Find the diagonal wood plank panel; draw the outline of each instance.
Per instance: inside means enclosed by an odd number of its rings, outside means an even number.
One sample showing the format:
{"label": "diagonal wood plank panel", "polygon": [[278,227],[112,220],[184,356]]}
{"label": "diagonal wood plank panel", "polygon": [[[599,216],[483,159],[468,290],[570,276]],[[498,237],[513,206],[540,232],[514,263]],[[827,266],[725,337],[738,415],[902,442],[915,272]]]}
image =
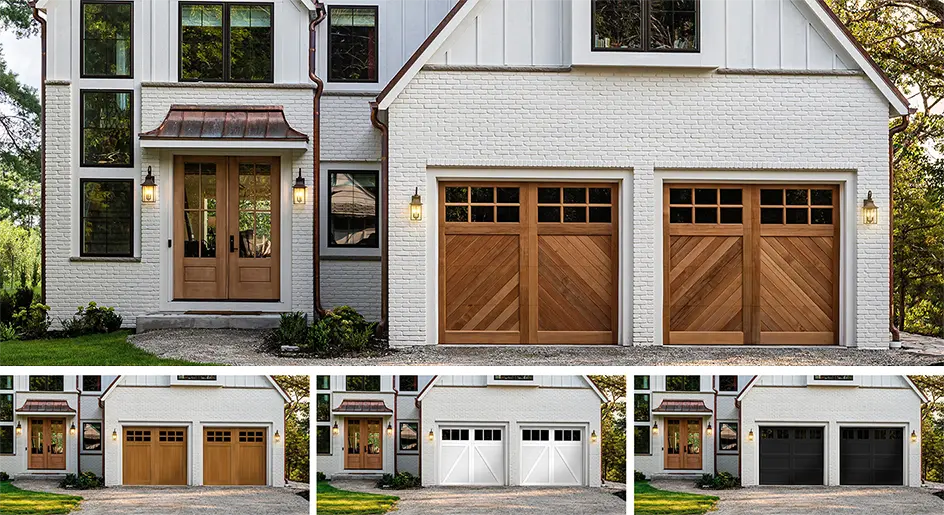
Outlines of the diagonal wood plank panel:
{"label": "diagonal wood plank panel", "polygon": [[680,250],[670,255],[670,331],[740,331],[742,315],[742,238],[736,237],[674,236],[671,243],[672,247]]}
{"label": "diagonal wood plank panel", "polygon": [[761,282],[764,287],[761,292],[762,330],[773,332],[832,332],[834,327],[833,312],[833,280],[831,275],[820,272],[832,268],[832,256],[806,254],[798,249],[817,245],[813,238],[797,237],[763,237],[761,247],[762,258]]}
{"label": "diagonal wood plank panel", "polygon": [[454,331],[489,330],[513,330],[518,324],[519,284],[519,260],[518,235],[451,235],[446,237],[446,282],[445,286],[447,330]]}
{"label": "diagonal wood plank panel", "polygon": [[612,286],[610,248],[611,236],[541,236],[538,243],[538,275],[539,279],[538,312],[538,326],[540,331],[607,331],[612,330],[610,290]]}

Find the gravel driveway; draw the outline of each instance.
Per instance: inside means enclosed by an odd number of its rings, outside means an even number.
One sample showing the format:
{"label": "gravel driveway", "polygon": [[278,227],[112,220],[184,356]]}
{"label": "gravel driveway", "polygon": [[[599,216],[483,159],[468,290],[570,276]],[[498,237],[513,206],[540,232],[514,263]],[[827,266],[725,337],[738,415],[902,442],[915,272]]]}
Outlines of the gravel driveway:
{"label": "gravel driveway", "polygon": [[427,345],[397,349],[385,356],[332,359],[325,360],[274,356],[257,351],[263,335],[259,332],[235,330],[160,330],[130,336],[133,344],[160,357],[236,365],[348,365],[357,366],[380,365],[540,365],[558,366],[579,365],[653,366],[672,365],[752,365],[787,366],[836,365],[887,366],[918,366],[944,362],[944,340],[924,337],[921,344],[906,349],[877,351],[836,348],[783,347],[775,348],[743,347],[682,347],[660,346],[623,347],[613,346],[451,346]]}
{"label": "gravel driveway", "polygon": [[[944,512],[944,501],[932,495],[929,488],[876,487],[864,488],[840,487],[752,487],[733,490],[711,491],[706,493],[720,497],[717,510],[710,515],[749,515],[766,514],[789,515],[849,515],[939,515]],[[651,485],[662,490],[706,494],[704,490],[696,489],[691,481],[667,480],[654,480]]]}
{"label": "gravel driveway", "polygon": [[310,515],[309,502],[296,494],[296,490],[285,488],[237,487],[112,487],[96,490],[77,491],[60,489],[55,482],[43,480],[15,480],[14,485],[21,489],[83,496],[84,500],[76,513],[83,515]]}
{"label": "gravel driveway", "polygon": [[333,487],[343,490],[395,495],[401,498],[395,515],[512,515],[525,514],[626,515],[626,503],[614,495],[610,488],[540,488],[518,487],[431,487],[412,490],[393,491],[376,489],[373,482],[353,480],[331,481]]}

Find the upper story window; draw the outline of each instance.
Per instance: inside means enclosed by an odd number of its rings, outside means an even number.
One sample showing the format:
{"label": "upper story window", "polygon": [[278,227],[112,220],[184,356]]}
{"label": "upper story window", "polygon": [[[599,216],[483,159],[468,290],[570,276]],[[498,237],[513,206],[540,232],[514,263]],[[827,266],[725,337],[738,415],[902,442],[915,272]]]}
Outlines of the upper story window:
{"label": "upper story window", "polygon": [[81,111],[81,165],[89,167],[130,167],[133,163],[133,92],[113,90],[83,90],[80,95]]}
{"label": "upper story window", "polygon": [[273,82],[274,33],[272,28],[273,18],[273,4],[226,3],[180,3],[179,77],[181,81],[225,82]]}
{"label": "upper story window", "polygon": [[719,376],[719,391],[724,392],[738,392],[738,376],[730,375],[728,376]]}
{"label": "upper story window", "polygon": [[316,390],[331,390],[330,380],[331,376],[325,375],[316,375]]}
{"label": "upper story window", "polygon": [[414,392],[418,390],[418,376],[399,376],[399,387],[401,392]]}
{"label": "upper story window", "polygon": [[14,408],[13,379],[12,375],[0,376],[0,391],[12,391],[9,393],[0,393],[0,454],[14,454],[14,428],[13,424],[14,416]]}
{"label": "upper story window", "polygon": [[346,376],[346,391],[359,391],[380,392],[380,376]]}
{"label": "upper story window", "polygon": [[695,392],[700,391],[700,376],[666,376],[666,391],[687,392]]}
{"label": "upper story window", "polygon": [[64,376],[29,376],[29,391],[38,392],[60,392],[64,391]]}
{"label": "upper story window", "polygon": [[378,248],[379,244],[378,227],[379,212],[378,207],[379,187],[379,173],[375,171],[329,171],[329,200],[328,223],[329,228],[328,247],[355,247]]}
{"label": "upper story window", "polygon": [[82,77],[95,78],[131,78],[133,74],[133,46],[132,42],[133,26],[133,2],[122,2],[84,1],[82,5],[82,20],[81,61]]}
{"label": "upper story window", "polygon": [[697,52],[699,48],[699,0],[594,0],[592,7],[592,49],[598,51],[686,52]]}
{"label": "upper story window", "polygon": [[378,10],[376,6],[354,7],[331,6],[328,12],[329,35],[328,40],[328,80],[334,82],[360,82],[369,83],[378,81],[378,33],[377,26]]}
{"label": "upper story window", "polygon": [[94,376],[88,375],[83,377],[83,391],[90,392],[97,392],[101,391],[101,376]]}
{"label": "upper story window", "polygon": [[634,390],[650,390],[650,376],[641,375],[637,376],[634,376]]}

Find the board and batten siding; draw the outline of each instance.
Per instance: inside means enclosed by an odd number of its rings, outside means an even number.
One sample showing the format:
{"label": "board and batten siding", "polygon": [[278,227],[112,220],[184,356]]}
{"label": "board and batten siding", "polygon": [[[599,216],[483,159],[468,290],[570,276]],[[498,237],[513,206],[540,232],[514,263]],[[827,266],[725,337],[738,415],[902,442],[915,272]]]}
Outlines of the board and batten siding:
{"label": "board and batten siding", "polygon": [[[852,381],[849,381],[848,387],[875,388],[888,388],[911,389],[906,380],[900,375],[854,375]],[[768,376],[759,376],[754,386],[783,386],[794,387],[819,386],[814,382],[810,382],[810,376],[800,375],[774,375]],[[841,384],[837,386],[835,382],[828,385],[818,385],[831,388],[835,387],[842,388]]]}
{"label": "board and batten siding", "polygon": [[537,384],[528,384],[517,385],[512,382],[507,382],[500,384],[489,385],[488,382],[489,377],[480,375],[476,376],[457,376],[443,375],[437,381],[435,386],[448,387],[481,387],[492,386],[497,387],[532,388],[536,386],[543,388],[586,388],[589,386],[583,376],[557,375],[547,375],[533,376]]}

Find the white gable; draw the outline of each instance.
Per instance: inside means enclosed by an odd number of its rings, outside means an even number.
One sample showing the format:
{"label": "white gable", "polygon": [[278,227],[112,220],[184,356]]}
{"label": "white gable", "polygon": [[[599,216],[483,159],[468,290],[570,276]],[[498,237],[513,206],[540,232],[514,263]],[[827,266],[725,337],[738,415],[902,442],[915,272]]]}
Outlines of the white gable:
{"label": "white gable", "polygon": [[[836,386],[840,387],[877,388],[911,390],[925,403],[927,399],[907,376],[903,375],[852,375],[853,379],[846,384],[842,381],[824,379],[820,385],[827,387]],[[794,388],[799,387],[818,386],[813,376],[803,375],[769,375],[765,376],[757,376],[738,397],[739,402],[755,387],[787,387]]]}
{"label": "white gable", "polygon": [[[219,375],[217,381],[207,385],[210,387],[237,388],[247,388],[258,389],[273,388],[288,402],[288,398],[271,376],[263,375]],[[124,375],[118,377],[117,382],[108,386],[101,398],[105,400],[116,387],[171,387],[174,382],[171,375]]]}

